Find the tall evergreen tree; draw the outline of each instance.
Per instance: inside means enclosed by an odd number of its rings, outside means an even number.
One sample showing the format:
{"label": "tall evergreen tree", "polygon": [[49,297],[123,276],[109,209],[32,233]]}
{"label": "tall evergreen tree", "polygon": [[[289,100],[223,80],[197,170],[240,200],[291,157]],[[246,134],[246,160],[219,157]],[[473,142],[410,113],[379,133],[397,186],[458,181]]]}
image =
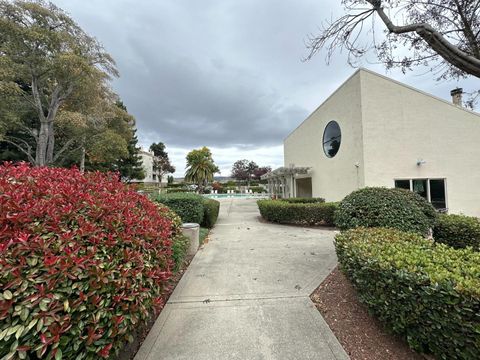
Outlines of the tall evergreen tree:
{"label": "tall evergreen tree", "polygon": [[140,147],[138,147],[138,139],[136,133],[137,129],[133,129],[133,135],[128,144],[128,156],[120,158],[116,163],[116,166],[120,174],[123,181],[129,182],[134,179],[141,180],[145,178],[145,173],[142,164],[142,160],[140,154],[139,156]]}

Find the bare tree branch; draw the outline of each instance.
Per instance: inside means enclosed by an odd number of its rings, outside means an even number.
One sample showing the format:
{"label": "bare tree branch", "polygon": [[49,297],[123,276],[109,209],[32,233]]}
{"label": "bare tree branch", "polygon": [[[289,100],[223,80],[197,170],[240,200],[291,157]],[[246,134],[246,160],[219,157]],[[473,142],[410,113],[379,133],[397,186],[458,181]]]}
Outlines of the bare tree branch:
{"label": "bare tree branch", "polygon": [[55,155],[52,162],[56,162],[60,157],[70,146],[72,144],[76,141],[76,139],[72,139],[74,138],[70,139],[64,144],[60,150],[56,151]]}
{"label": "bare tree branch", "polygon": [[[32,155],[31,149],[32,150],[31,146],[25,141],[21,139],[10,137],[1,137],[0,140],[1,141],[8,143],[14,146],[27,156],[29,162],[33,164],[35,164],[35,159]],[[14,141],[17,141],[23,143],[26,147],[26,149],[16,142]]]}
{"label": "bare tree branch", "polygon": [[385,13],[383,8],[380,5],[380,0],[366,0],[373,5],[375,10],[390,32],[397,34],[402,34],[411,32],[415,32],[425,41],[430,45],[433,50],[449,63],[469,74],[480,77],[480,60],[462,51],[456,46],[452,44],[441,34],[430,26],[429,24],[423,23],[412,24],[403,26],[396,26]]}
{"label": "bare tree branch", "polygon": [[[460,78],[469,75],[480,77],[480,0],[397,0],[393,1],[371,0],[342,0],[346,14],[328,23],[322,29],[319,35],[309,37],[307,45],[309,51],[308,60],[321,50],[325,50],[328,64],[335,50],[348,51],[348,63],[353,64],[372,50],[387,67],[398,66],[404,71],[415,65],[427,65],[430,58],[432,70],[441,70],[439,79]],[[376,13],[388,30],[385,40],[377,41],[373,14]],[[372,20],[371,29],[372,37],[360,36],[364,26],[368,19]],[[408,50],[401,60],[394,55],[401,45]],[[372,6],[368,9],[364,9],[365,3]],[[389,14],[387,10],[394,10],[394,14]],[[394,24],[400,20],[403,24]]]}

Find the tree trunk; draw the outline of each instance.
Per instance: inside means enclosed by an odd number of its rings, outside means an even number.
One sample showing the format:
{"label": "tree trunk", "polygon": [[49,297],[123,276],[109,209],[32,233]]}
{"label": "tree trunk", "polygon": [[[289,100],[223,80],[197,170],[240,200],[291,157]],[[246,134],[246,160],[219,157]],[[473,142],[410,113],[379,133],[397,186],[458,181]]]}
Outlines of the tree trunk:
{"label": "tree trunk", "polygon": [[[81,155],[79,168],[81,173],[84,174],[85,170],[85,162],[86,150],[84,144],[81,149]],[[85,142],[84,140],[83,142]]]}
{"label": "tree trunk", "polygon": [[199,194],[203,194],[204,190],[204,186],[203,181],[200,181],[198,184],[198,192]]}
{"label": "tree trunk", "polygon": [[46,158],[48,141],[49,133],[48,134],[49,128],[48,123],[45,121],[41,121],[40,124],[40,130],[38,135],[38,139],[36,148],[36,152],[35,165],[38,166],[45,166],[46,164]]}
{"label": "tree trunk", "polygon": [[81,140],[81,153],[80,160],[79,169],[82,174],[84,174],[85,170],[85,166],[86,150],[85,143],[86,145],[86,136],[84,135]]}
{"label": "tree trunk", "polygon": [[54,133],[53,120],[49,122],[48,127],[48,140],[47,145],[46,160],[46,164],[49,165],[53,163],[54,152],[55,140]]}
{"label": "tree trunk", "polygon": [[36,149],[35,162],[35,166],[46,166],[46,158],[48,139],[48,121],[45,116],[43,107],[42,102],[42,98],[39,91],[38,86],[38,80],[35,74],[33,74],[32,77],[31,87],[35,105],[40,122],[40,128],[38,134],[38,139]]}
{"label": "tree trunk", "polygon": [[49,165],[53,163],[54,159],[55,135],[54,132],[54,120],[55,118],[61,103],[57,96],[52,101],[50,105],[47,117],[48,129],[48,134],[46,154],[46,165]]}
{"label": "tree trunk", "polygon": [[60,96],[62,89],[59,85],[53,90],[46,117],[42,101],[44,97],[39,89],[38,79],[34,73],[32,79],[32,92],[36,109],[40,120],[40,129],[38,137],[35,166],[45,166],[53,163],[54,155],[54,147],[55,143],[54,132],[54,120],[62,100]]}

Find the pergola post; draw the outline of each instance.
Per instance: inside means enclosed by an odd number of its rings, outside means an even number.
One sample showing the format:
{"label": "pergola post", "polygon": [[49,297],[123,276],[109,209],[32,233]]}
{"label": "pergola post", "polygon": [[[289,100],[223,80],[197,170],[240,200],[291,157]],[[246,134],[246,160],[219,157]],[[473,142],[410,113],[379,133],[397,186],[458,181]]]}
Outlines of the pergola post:
{"label": "pergola post", "polygon": [[297,194],[295,194],[297,190],[295,184],[295,175],[293,174],[290,176],[290,180],[292,184],[292,197],[297,197]]}
{"label": "pergola post", "polygon": [[271,195],[280,195],[285,198],[288,197],[296,197],[296,180],[295,176],[298,174],[304,175],[309,173],[310,167],[296,167],[292,165],[289,167],[281,167],[263,175],[261,178],[268,181],[268,188]]}

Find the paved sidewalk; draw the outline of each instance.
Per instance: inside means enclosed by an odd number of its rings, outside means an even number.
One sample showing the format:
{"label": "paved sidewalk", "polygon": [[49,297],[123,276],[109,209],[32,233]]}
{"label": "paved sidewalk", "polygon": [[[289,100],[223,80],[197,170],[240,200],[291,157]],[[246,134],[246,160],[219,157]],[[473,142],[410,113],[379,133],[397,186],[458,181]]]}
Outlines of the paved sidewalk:
{"label": "paved sidewalk", "polygon": [[136,356],[134,360],[184,359],[193,360],[216,360],[243,359],[247,360],[288,359],[344,360],[349,358],[311,301],[309,296],[336,264],[332,231],[260,223],[258,210],[254,200],[236,199],[222,199],[219,221],[210,236],[210,242],[198,252]]}

